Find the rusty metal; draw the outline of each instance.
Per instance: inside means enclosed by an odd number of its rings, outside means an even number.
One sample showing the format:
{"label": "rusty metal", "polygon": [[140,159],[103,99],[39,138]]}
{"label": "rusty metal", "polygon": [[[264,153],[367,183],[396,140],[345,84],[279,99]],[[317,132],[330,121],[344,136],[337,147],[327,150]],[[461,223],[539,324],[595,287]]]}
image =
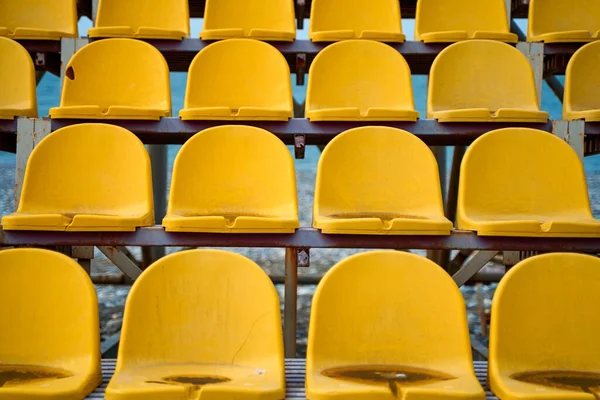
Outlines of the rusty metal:
{"label": "rusty metal", "polygon": [[307,74],[307,55],[304,53],[297,53],[296,56],[296,66],[295,70],[296,74],[296,84],[300,86],[304,85],[305,77],[306,72]]}
{"label": "rusty metal", "polygon": [[298,267],[303,268],[308,268],[310,265],[310,249],[308,248],[298,248],[297,250],[296,248],[297,256],[297,261]]}
{"label": "rusty metal", "polygon": [[307,135],[300,134],[296,134],[298,135],[294,135],[294,144],[295,158],[298,159],[303,159],[305,158],[306,136]]}
{"label": "rusty metal", "polygon": [[[295,3],[295,14],[297,22],[297,28],[300,29],[304,29],[304,21],[306,10],[306,1],[304,0],[296,0]],[[310,13],[310,6],[308,9]]]}
{"label": "rusty metal", "polygon": [[519,237],[506,237],[478,236],[473,232],[455,230],[448,236],[426,235],[336,235],[323,234],[318,230],[311,228],[301,228],[291,234],[231,234],[213,233],[167,232],[160,226],[140,228],[135,232],[77,232],[55,231],[3,231],[1,246],[53,246],[64,245],[87,246],[168,246],[199,247],[229,247],[328,248],[410,249],[451,249],[476,250],[510,250],[527,251],[600,253],[600,238]]}
{"label": "rusty metal", "polygon": [[286,248],[285,259],[285,280],[284,284],[285,288],[284,295],[284,350],[286,358],[296,358],[296,352],[297,317],[297,311],[298,259],[296,249],[292,248]]}

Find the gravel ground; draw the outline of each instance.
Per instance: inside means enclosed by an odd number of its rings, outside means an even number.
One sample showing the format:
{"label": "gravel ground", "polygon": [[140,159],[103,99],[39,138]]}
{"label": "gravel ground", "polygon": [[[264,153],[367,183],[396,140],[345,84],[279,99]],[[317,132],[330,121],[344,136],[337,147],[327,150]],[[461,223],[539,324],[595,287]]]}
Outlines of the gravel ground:
{"label": "gravel ground", "polygon": [[[130,287],[119,285],[96,285],[100,308],[101,331],[103,339],[119,331],[122,323],[124,303]],[[462,287],[461,290],[465,298],[471,334],[487,345],[487,335],[482,331],[480,303],[488,313],[496,284],[480,285],[479,301],[475,287]],[[322,275],[338,261],[350,255],[365,250],[349,249],[313,249],[311,253],[311,267],[299,270],[299,275]],[[284,249],[238,249],[231,249],[252,259],[264,268],[269,274],[284,275]],[[297,177],[301,225],[310,227],[314,184],[314,170],[297,170]],[[311,299],[315,289],[314,284],[298,287],[298,354],[305,355]],[[14,208],[12,203],[14,182],[14,166],[0,164],[0,211],[4,214],[12,212]],[[112,275],[120,273],[103,255],[96,250],[96,258],[93,263],[92,274],[97,275]],[[588,184],[591,189],[590,197],[594,208],[594,214],[598,215],[598,205],[600,205],[600,183],[600,174],[588,174]],[[276,285],[282,303],[283,305],[283,285]],[[504,267],[490,263],[486,268],[498,270]],[[140,249],[131,248],[133,254],[140,258]],[[413,251],[424,256],[425,251]],[[177,248],[171,248],[168,252],[177,251]]]}

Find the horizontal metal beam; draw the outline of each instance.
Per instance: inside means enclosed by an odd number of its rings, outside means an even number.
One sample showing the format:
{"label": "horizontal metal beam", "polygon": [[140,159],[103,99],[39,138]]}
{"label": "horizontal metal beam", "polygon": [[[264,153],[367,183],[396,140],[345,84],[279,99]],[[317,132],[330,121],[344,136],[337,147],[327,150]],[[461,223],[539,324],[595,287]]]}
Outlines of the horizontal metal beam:
{"label": "horizontal metal beam", "polygon": [[134,232],[77,232],[55,231],[0,231],[0,246],[51,246],[68,245],[91,246],[172,246],[195,247],[230,247],[321,248],[421,249],[505,250],[555,252],[560,251],[570,252],[595,253],[600,252],[600,238],[505,237],[478,236],[470,231],[453,231],[449,236],[405,235],[337,235],[323,234],[318,230],[311,228],[301,228],[292,234],[234,234],[210,233],[166,232],[162,226],[140,228]]}

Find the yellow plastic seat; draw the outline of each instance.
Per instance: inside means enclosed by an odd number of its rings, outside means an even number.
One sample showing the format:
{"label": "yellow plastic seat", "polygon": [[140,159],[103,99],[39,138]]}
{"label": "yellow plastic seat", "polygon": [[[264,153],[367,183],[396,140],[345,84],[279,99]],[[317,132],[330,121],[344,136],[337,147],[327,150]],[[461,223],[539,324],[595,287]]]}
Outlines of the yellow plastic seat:
{"label": "yellow plastic seat", "polygon": [[492,303],[489,362],[489,381],[492,391],[503,400],[539,399],[582,400],[593,400],[600,396],[600,342],[597,337],[600,326],[600,314],[597,309],[600,302],[600,261],[597,257],[579,254],[555,253],[532,257],[520,262],[505,275],[498,286]]}
{"label": "yellow plastic seat", "polygon": [[511,33],[504,0],[488,0],[484,1],[474,0],[419,0],[417,3],[415,25],[415,39],[426,43],[437,42],[456,42],[471,39],[488,39],[511,43],[516,43],[518,39],[517,34]]}
{"label": "yellow plastic seat", "polygon": [[19,116],[24,116],[33,118],[37,118],[36,84],[35,73],[35,69],[29,53],[18,43],[8,38],[0,37],[0,53],[2,56],[2,62],[0,62],[0,88],[2,88],[0,95],[0,119],[12,119]]}
{"label": "yellow plastic seat", "polygon": [[182,146],[175,160],[167,213],[162,225],[169,231],[198,232],[268,233],[282,232],[290,233],[299,227],[294,165],[292,157],[284,144],[275,136],[260,128],[238,125],[209,128],[196,134]]}
{"label": "yellow plastic seat", "polygon": [[468,149],[461,164],[457,216],[457,228],[476,231],[479,235],[494,236],[546,236],[569,237],[600,237],[600,222],[592,217],[585,176],[582,163],[575,152],[567,143],[550,133],[528,128],[506,128],[490,132],[477,139]]}
{"label": "yellow plastic seat", "polygon": [[114,119],[150,119],[157,120],[171,115],[171,101],[168,66],[162,55],[154,46],[139,40],[115,38],[95,41],[78,50],[68,63],[61,96],[60,106],[51,108],[49,115],[53,118]]}
{"label": "yellow plastic seat", "polygon": [[189,250],[170,255],[159,260],[147,269],[134,284],[127,299],[116,371],[106,390],[106,400],[186,400],[195,399],[280,400],[285,397],[284,361],[279,298],[274,286],[265,272],[251,260],[238,254],[219,250]]}
{"label": "yellow plastic seat", "polygon": [[79,124],[62,128],[50,134],[37,145],[28,159],[20,201],[17,211],[2,218],[2,229],[9,230],[82,231],[134,231],[139,226],[153,226],[154,219],[150,159],[143,144],[137,137],[124,128],[105,124]]}
{"label": "yellow plastic seat", "polygon": [[187,120],[197,119],[208,120],[287,120],[293,116],[293,101],[291,87],[289,66],[281,53],[271,45],[260,41],[248,39],[229,39],[211,44],[198,53],[190,65],[185,98],[184,107],[179,114],[182,119]]}
{"label": "yellow plastic seat", "polygon": [[16,39],[41,40],[58,40],[62,37],[78,37],[76,0],[0,0],[0,35]]}
{"label": "yellow plastic seat", "polygon": [[347,121],[360,120],[383,121],[416,121],[419,115],[414,106],[411,77],[409,66],[401,54],[390,46],[379,42],[367,40],[348,40],[329,45],[316,56],[310,68],[306,101],[306,117],[312,121]]}
{"label": "yellow plastic seat", "polygon": [[427,117],[442,122],[547,122],[549,114],[539,110],[533,70],[528,60],[519,50],[505,43],[488,40],[473,40],[455,43],[442,50],[432,64],[428,89],[427,106]]}
{"label": "yellow plastic seat", "polygon": [[347,234],[404,234],[449,235],[453,224],[445,218],[437,163],[430,149],[419,138],[403,130],[387,127],[362,127],[349,130],[335,137],[326,147],[319,160],[316,180],[313,216],[313,226],[326,233]]}
{"label": "yellow plastic seat", "polygon": [[255,0],[251,1],[243,0],[207,0],[204,16],[204,25],[199,37],[204,40],[213,40],[233,38],[250,38],[269,41],[294,41],[296,34],[294,4],[293,0]]}
{"label": "yellow plastic seat", "polygon": [[400,6],[398,0],[374,0],[366,2],[362,0],[313,0],[311,7],[311,17],[309,31],[309,38],[316,42],[323,41],[327,42],[354,39],[366,39],[390,42],[405,42],[405,36],[402,32]]}
{"label": "yellow plastic seat", "polygon": [[167,1],[157,0],[150,1],[146,0],[99,0],[98,12],[95,23],[95,27],[89,29],[88,37],[119,37],[159,39],[171,39],[180,40],[190,35],[188,0],[171,0]]}
{"label": "yellow plastic seat", "polygon": [[595,122],[600,121],[600,101],[597,97],[595,89],[600,83],[600,71],[597,69],[600,62],[600,42],[592,42],[584,46],[577,50],[568,63],[565,76],[565,85],[563,107],[563,120],[572,120],[583,119],[589,122]]}
{"label": "yellow plastic seat", "polygon": [[423,257],[406,252],[392,251],[372,251],[348,257],[329,270],[319,284],[313,298],[310,318],[307,353],[306,390],[308,400],[371,399],[382,400],[485,399],[485,393],[475,377],[472,362],[465,304],[459,289],[451,278],[441,267]]}
{"label": "yellow plastic seat", "polygon": [[101,382],[99,315],[95,289],[89,277],[77,263],[65,255],[47,250],[22,248],[0,251],[0,330],[0,400],[81,400],[97,387]]}
{"label": "yellow plastic seat", "polygon": [[527,40],[531,42],[536,42],[540,41],[549,43],[554,42],[587,42],[599,39],[600,29],[600,3],[595,0],[575,0],[571,1],[557,0],[530,0],[529,11],[529,18]]}

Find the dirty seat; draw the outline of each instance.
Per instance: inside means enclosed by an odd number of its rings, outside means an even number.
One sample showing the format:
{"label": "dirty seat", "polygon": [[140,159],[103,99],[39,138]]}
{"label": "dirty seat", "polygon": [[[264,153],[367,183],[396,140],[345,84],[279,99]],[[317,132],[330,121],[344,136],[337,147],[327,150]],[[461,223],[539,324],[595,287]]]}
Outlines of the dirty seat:
{"label": "dirty seat", "polygon": [[600,221],[592,216],[583,166],[575,151],[564,141],[550,133],[528,128],[506,128],[489,132],[476,140],[467,150],[461,165],[457,213],[457,228],[476,231],[478,235],[495,236],[546,236],[569,237],[600,237]]}
{"label": "dirty seat", "polygon": [[89,277],[79,264],[63,254],[47,250],[21,248],[0,251],[0,305],[0,360],[0,400],[81,400],[97,387],[101,382],[99,315],[95,289]]}
{"label": "dirty seat", "polygon": [[2,54],[2,61],[0,64],[0,88],[2,88],[0,95],[0,119],[12,119],[16,117],[23,116],[33,118],[37,118],[36,84],[35,69],[29,53],[17,42],[7,38],[0,37],[0,54]]}
{"label": "dirty seat", "polygon": [[416,121],[420,115],[414,108],[411,75],[407,62],[399,52],[387,44],[369,40],[346,40],[329,45],[316,56],[310,67],[306,101],[306,117],[312,121],[353,121],[357,120],[378,121]]}
{"label": "dirty seat", "polygon": [[86,231],[135,231],[136,227],[154,225],[154,217],[150,160],[144,145],[135,135],[123,128],[106,124],[79,124],[62,128],[49,134],[34,149],[27,162],[22,192],[17,211],[2,218],[3,230]]}
{"label": "dirty seat", "polygon": [[530,399],[593,400],[600,397],[600,342],[597,337],[600,326],[600,315],[597,308],[600,303],[600,260],[595,256],[570,253],[551,253],[528,258],[520,262],[505,275],[499,284],[492,301],[489,361],[489,381],[492,391],[503,400],[519,400]]}
{"label": "dirty seat", "polygon": [[204,232],[291,233],[299,227],[294,165],[292,156],[282,141],[269,132],[259,128],[240,125],[227,125],[207,129],[196,134],[182,146],[175,160],[167,213],[163,223],[167,231]]}
{"label": "dirty seat", "polygon": [[452,279],[441,267],[423,257],[406,252],[390,251],[372,251],[348,257],[329,270],[319,284],[312,301],[307,352],[306,391],[308,400],[357,399],[384,400],[406,399],[415,400],[447,399],[484,400],[485,394],[476,377],[473,369],[465,304],[460,291]]}
{"label": "dirty seat", "polygon": [[293,116],[293,102],[289,67],[283,55],[271,45],[260,41],[248,39],[230,39],[213,43],[202,50],[194,57],[189,69],[184,107],[179,113],[180,117],[185,120],[281,120],[286,121]]}
{"label": "dirty seat", "polygon": [[402,32],[400,6],[399,0],[373,0],[366,2],[362,0],[313,0],[311,4],[311,17],[309,29],[309,38],[316,42],[322,41],[327,42],[354,39],[367,39],[388,42],[403,42],[406,38]]}
{"label": "dirty seat", "polygon": [[157,120],[171,115],[171,96],[169,82],[169,70],[166,62],[161,53],[153,46],[142,41],[133,39],[114,38],[91,42],[76,52],[67,65],[59,107],[50,108],[50,117],[55,118],[111,119],[144,119]]}
{"label": "dirty seat", "polygon": [[188,0],[171,0],[167,1],[157,0],[100,0],[95,25],[88,30],[88,37],[121,37],[180,40],[190,35],[190,25],[188,5]]}
{"label": "dirty seat", "polygon": [[219,250],[190,250],[173,254],[161,259],[148,268],[133,285],[125,306],[124,321],[115,375],[106,389],[106,400],[196,400],[201,399],[280,400],[285,397],[284,362],[279,298],[271,280],[254,262],[238,254]]}
{"label": "dirty seat", "polygon": [[427,117],[442,122],[546,122],[550,116],[547,112],[540,112],[533,71],[527,58],[518,50],[512,46],[501,42],[488,40],[473,40],[455,43],[442,50],[432,65],[428,89],[427,106]]}
{"label": "dirty seat", "polygon": [[373,126],[351,129],[337,136],[328,144],[320,157],[317,172],[313,218],[313,226],[327,233],[366,234],[449,234],[453,225],[444,215],[438,167],[434,156],[429,148],[417,137],[406,131],[394,128]]}

